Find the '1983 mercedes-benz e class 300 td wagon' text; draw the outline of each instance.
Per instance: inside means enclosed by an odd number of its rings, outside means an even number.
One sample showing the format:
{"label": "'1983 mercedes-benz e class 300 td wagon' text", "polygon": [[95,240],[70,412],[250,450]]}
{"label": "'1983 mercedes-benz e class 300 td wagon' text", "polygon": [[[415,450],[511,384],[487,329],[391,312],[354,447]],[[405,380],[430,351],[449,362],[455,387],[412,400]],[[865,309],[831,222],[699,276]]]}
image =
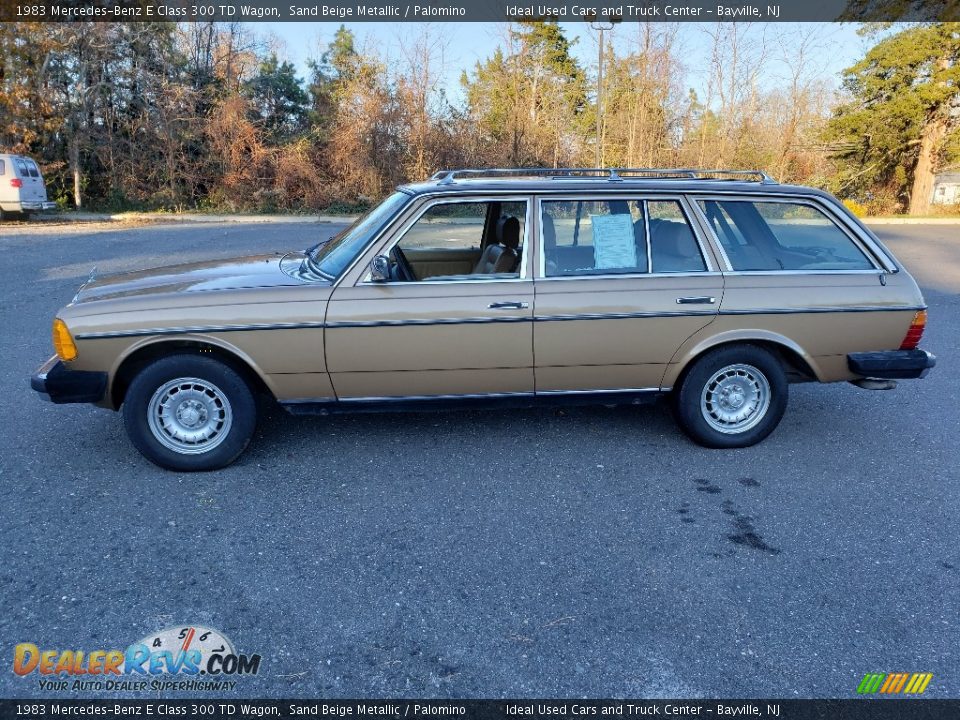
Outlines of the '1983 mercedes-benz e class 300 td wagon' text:
{"label": "'1983 mercedes-benz e class 300 td wagon' text", "polygon": [[892,387],[896,380],[924,377],[935,358],[917,347],[926,321],[925,303],[913,279],[871,232],[830,195],[812,188],[780,185],[758,171],[570,170],[442,171],[428,182],[401,187],[348,229],[306,251],[192,264],[91,279],[53,320],[55,355],[32,377],[32,386],[55,402],[87,402],[122,411],[131,441],[147,458],[168,469],[199,470],[223,467],[243,452],[255,429],[257,393],[265,393],[293,412],[338,412],[471,404],[630,403],[658,393],[671,393],[679,424],[695,441],[713,448],[736,448],[758,443],[776,427],[786,408],[789,383],[851,381],[868,388]]}

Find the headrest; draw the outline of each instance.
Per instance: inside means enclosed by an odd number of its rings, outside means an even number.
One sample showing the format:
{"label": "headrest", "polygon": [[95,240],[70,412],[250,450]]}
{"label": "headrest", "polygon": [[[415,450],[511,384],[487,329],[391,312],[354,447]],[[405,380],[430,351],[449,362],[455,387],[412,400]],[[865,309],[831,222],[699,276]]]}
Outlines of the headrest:
{"label": "headrest", "polygon": [[682,223],[670,221],[660,221],[652,231],[651,243],[657,252],[680,257],[688,257],[696,253],[695,241],[688,226]]}
{"label": "headrest", "polygon": [[544,248],[549,249],[555,248],[557,243],[555,226],[553,218],[548,214],[544,214],[542,217],[542,236]]}
{"label": "headrest", "polygon": [[504,216],[497,221],[496,232],[498,242],[508,248],[515,250],[519,247],[520,241],[520,224],[518,218],[511,216]]}

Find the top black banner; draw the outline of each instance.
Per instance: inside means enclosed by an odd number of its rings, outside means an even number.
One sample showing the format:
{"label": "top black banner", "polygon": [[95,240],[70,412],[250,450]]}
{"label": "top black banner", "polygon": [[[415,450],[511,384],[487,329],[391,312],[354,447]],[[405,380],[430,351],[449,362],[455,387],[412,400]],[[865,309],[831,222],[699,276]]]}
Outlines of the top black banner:
{"label": "top black banner", "polygon": [[607,0],[377,0],[55,0],[0,0],[0,21],[80,22],[233,21],[430,22],[486,22],[556,20],[563,22],[580,21],[615,22],[782,22],[955,21],[960,19],[960,0],[761,0],[629,0],[622,2]]}

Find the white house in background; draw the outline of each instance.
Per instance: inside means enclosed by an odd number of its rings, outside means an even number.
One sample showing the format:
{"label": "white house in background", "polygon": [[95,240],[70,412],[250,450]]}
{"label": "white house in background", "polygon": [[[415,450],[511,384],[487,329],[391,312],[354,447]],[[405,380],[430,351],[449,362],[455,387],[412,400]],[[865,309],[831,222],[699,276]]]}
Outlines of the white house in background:
{"label": "white house in background", "polygon": [[932,204],[949,205],[960,203],[960,169],[956,168],[939,173],[935,176],[933,189]]}

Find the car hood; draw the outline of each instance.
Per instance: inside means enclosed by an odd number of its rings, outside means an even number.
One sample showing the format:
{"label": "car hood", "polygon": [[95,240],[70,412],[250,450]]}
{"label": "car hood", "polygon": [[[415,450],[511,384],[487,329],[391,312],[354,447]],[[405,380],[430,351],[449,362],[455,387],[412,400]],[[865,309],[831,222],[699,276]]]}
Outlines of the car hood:
{"label": "car hood", "polygon": [[302,252],[285,254],[259,255],[211,261],[198,262],[97,277],[94,269],[90,280],[82,286],[74,300],[74,304],[95,301],[164,293],[183,293],[238,289],[263,288],[301,285],[304,281],[300,276],[300,269],[305,256]]}

